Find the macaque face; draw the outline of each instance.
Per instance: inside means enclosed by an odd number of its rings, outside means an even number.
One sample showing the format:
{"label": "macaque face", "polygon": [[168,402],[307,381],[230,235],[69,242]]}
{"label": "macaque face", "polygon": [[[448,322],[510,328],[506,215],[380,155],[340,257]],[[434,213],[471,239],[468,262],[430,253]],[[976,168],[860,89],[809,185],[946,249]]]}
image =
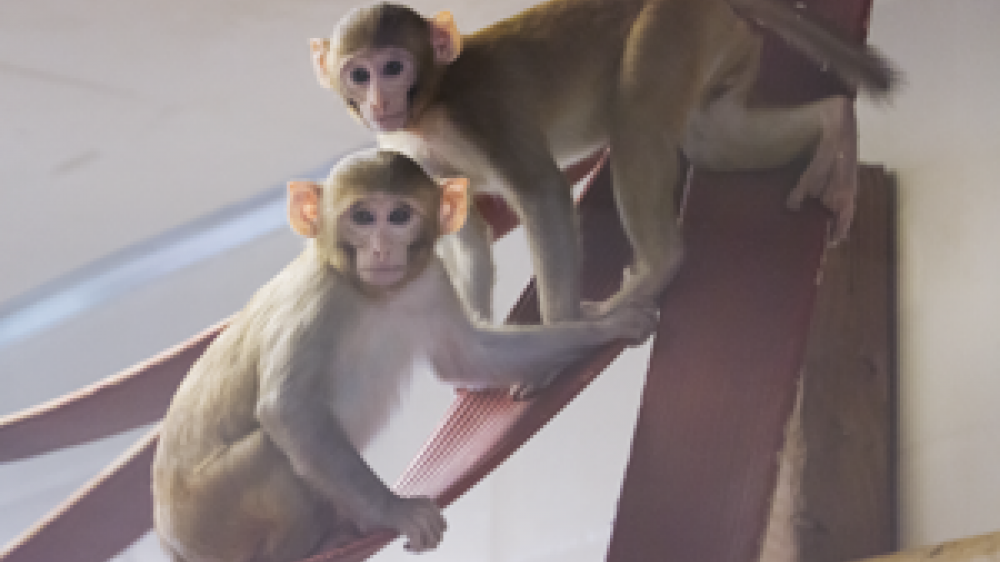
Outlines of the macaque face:
{"label": "macaque face", "polygon": [[355,249],[357,273],[362,282],[380,289],[390,288],[406,279],[409,268],[418,265],[409,263],[411,245],[419,238],[428,219],[421,211],[421,204],[417,199],[381,193],[374,193],[355,202],[340,216],[338,224],[340,239]]}
{"label": "macaque face", "polygon": [[415,58],[407,49],[400,47],[381,47],[364,49],[342,59],[339,69],[339,77],[342,91],[349,101],[355,104],[367,125],[377,132],[391,132],[405,127],[409,117],[409,93],[417,79],[417,68]]}

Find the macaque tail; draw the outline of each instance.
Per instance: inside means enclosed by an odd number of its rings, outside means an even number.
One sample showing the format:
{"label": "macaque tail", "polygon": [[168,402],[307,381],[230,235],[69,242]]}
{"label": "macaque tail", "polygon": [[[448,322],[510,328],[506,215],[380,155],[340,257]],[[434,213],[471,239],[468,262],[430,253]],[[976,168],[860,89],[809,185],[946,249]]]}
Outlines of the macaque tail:
{"label": "macaque tail", "polygon": [[730,5],[741,16],[753,20],[774,33],[822,67],[831,69],[850,86],[863,90],[875,99],[887,98],[892,89],[899,81],[900,75],[888,59],[869,46],[860,43],[826,23],[806,10],[793,8],[784,0],[729,0]]}

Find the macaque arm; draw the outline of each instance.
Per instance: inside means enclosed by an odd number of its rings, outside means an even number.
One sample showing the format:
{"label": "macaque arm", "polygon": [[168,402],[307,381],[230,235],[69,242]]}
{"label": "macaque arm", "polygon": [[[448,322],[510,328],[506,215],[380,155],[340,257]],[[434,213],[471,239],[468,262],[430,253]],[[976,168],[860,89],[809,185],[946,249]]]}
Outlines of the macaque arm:
{"label": "macaque arm", "polygon": [[262,428],[287,457],[295,473],[341,510],[351,515],[356,522],[363,526],[379,522],[391,504],[395,496],[365,462],[340,423],[322,400],[324,394],[320,371],[325,362],[319,353],[300,352],[279,365],[269,366],[261,384],[260,400],[257,407],[257,416]]}
{"label": "macaque arm", "polygon": [[557,372],[595,348],[618,339],[638,343],[646,339],[655,329],[658,317],[655,302],[636,302],[628,303],[597,320],[559,322],[546,325],[512,325],[498,326],[482,323],[476,324],[467,343],[443,360],[462,362],[442,375],[451,382],[476,387],[504,388],[520,384],[538,385],[547,383]]}

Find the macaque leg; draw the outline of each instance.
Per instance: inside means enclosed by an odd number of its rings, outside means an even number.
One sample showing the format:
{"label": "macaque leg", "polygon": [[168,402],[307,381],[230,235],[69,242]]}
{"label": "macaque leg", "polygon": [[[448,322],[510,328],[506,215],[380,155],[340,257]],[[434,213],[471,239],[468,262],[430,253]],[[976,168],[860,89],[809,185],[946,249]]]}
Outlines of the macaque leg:
{"label": "macaque leg", "polygon": [[656,299],[674,276],[682,260],[682,243],[678,224],[675,194],[682,180],[678,154],[686,116],[694,100],[695,91],[690,77],[696,75],[700,60],[686,53],[692,48],[682,44],[686,37],[674,38],[660,30],[676,27],[676,18],[687,20],[687,14],[675,14],[673,8],[684,10],[683,3],[654,3],[644,8],[629,35],[620,72],[617,97],[614,102],[610,135],[613,188],[623,225],[634,252],[634,264],[619,293],[600,306],[605,311],[631,299]]}
{"label": "macaque leg", "polygon": [[[251,560],[255,562],[282,562],[304,558],[315,551],[335,524],[334,510],[317,502],[314,496],[294,474],[286,458],[263,432],[258,430],[233,445],[201,466],[202,486],[197,505],[177,507],[164,519],[169,522],[165,531],[164,541],[189,557],[186,562],[205,562],[219,560]],[[212,551],[201,551],[202,545],[212,545]]]}
{"label": "macaque leg", "polygon": [[681,263],[683,251],[677,219],[674,194],[680,181],[678,160],[674,143],[656,144],[659,139],[647,137],[641,149],[630,143],[641,142],[641,137],[633,131],[627,135],[627,141],[612,136],[612,173],[615,199],[623,220],[623,225],[634,252],[633,264],[619,292],[596,309],[603,314],[624,302],[636,299],[655,299],[670,282]]}
{"label": "macaque leg", "polygon": [[[579,319],[581,311],[579,274],[581,260],[576,213],[572,198],[572,188],[556,164],[549,155],[545,143],[540,140],[534,142],[522,137],[518,141],[520,150],[536,156],[535,158],[524,157],[512,159],[517,162],[532,162],[535,168],[519,167],[508,169],[510,185],[516,196],[508,199],[521,219],[525,229],[538,291],[541,317],[544,324]],[[528,186],[519,190],[519,186]]]}
{"label": "macaque leg", "polygon": [[467,221],[457,233],[441,237],[436,246],[436,252],[440,256],[462,302],[469,311],[483,321],[492,321],[492,294],[495,281],[495,268],[490,247],[490,234],[488,225],[474,205],[470,205]]}
{"label": "macaque leg", "polygon": [[[548,184],[516,199],[516,209],[525,227],[534,269],[542,322],[547,326],[579,319],[583,311],[580,299],[580,266],[581,260],[576,219],[570,188],[553,161],[548,174]],[[531,397],[558,375],[569,362],[554,357],[565,353],[552,353],[552,347],[567,347],[566,342],[573,342],[572,336],[561,339],[557,334],[561,328],[533,342],[530,335],[523,344],[509,345],[510,341],[524,339],[524,333],[493,336],[486,348],[509,350],[502,353],[493,353],[487,364],[509,363],[512,359],[518,365],[507,365],[503,372],[516,373],[529,370],[540,374],[533,382],[518,382],[511,387],[510,395],[519,401]],[[573,352],[580,353],[581,345],[568,345]],[[588,311],[589,316],[601,316]],[[556,344],[544,343],[551,340]]]}
{"label": "macaque leg", "polygon": [[831,242],[836,243],[846,237],[853,215],[858,186],[857,173],[857,128],[854,107],[850,100],[840,95],[789,108],[749,108],[743,91],[735,89],[711,103],[691,120],[684,151],[694,164],[717,170],[762,169],[784,165],[799,157],[811,154],[811,159],[788,198],[789,207],[795,209],[808,197],[815,197],[833,212],[835,218],[831,231]]}

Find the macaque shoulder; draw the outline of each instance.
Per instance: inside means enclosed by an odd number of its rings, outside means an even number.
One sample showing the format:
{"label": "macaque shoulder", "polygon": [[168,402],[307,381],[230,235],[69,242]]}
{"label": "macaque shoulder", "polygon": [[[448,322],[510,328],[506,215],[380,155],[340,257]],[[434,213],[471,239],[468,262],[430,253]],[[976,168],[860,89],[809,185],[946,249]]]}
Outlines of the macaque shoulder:
{"label": "macaque shoulder", "polygon": [[[199,406],[207,411],[217,407],[212,401],[227,401],[226,395],[235,392],[243,392],[242,388],[255,389],[262,356],[284,351],[279,348],[295,340],[283,336],[289,332],[317,322],[332,302],[350,303],[354,301],[347,295],[336,296],[338,282],[317,266],[311,248],[305,251],[256,292],[247,304],[230,320],[230,324],[212,343],[193,366],[178,392],[178,397],[191,394],[191,398],[179,398],[174,401],[189,407]],[[345,309],[339,315],[350,314]]]}
{"label": "macaque shoulder", "polygon": [[477,136],[468,134],[455,118],[450,110],[442,105],[434,105],[424,111],[415,125],[404,130],[378,134],[379,147],[397,151],[408,156],[418,163],[431,177],[438,178],[468,177],[474,191],[488,190],[498,181],[495,170]]}

